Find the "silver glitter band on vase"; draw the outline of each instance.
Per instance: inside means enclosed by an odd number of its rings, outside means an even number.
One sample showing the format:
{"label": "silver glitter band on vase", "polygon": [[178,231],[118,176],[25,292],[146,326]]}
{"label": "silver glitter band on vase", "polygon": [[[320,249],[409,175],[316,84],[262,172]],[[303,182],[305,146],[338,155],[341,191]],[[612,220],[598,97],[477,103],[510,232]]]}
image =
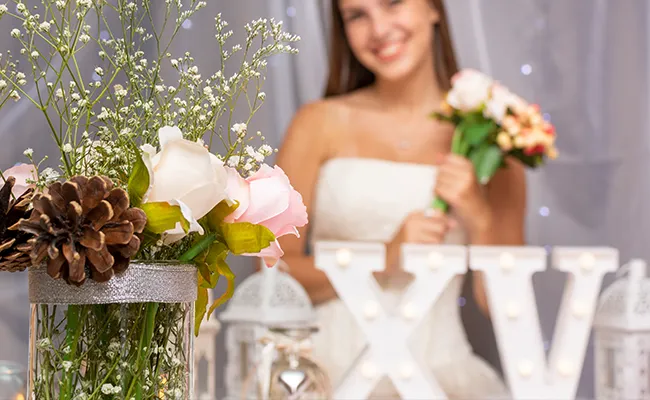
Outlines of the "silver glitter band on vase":
{"label": "silver glitter band on vase", "polygon": [[45,267],[30,268],[28,274],[30,302],[36,304],[98,304],[121,303],[140,303],[149,302],[172,303],[194,302],[197,298],[197,270],[195,266],[174,263],[134,262],[122,274],[117,274],[107,282],[99,283],[89,279],[79,287],[68,284],[63,279],[54,279],[48,275]]}

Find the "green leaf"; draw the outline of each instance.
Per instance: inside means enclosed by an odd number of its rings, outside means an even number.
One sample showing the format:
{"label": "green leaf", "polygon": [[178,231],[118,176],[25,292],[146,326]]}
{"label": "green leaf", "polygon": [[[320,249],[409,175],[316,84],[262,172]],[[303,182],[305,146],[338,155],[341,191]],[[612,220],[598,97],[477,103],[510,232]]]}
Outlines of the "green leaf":
{"label": "green leaf", "polygon": [[235,203],[230,206],[226,200],[223,200],[215,206],[202,220],[206,223],[208,228],[212,231],[217,231],[220,227],[225,218],[231,214],[239,207],[239,203],[235,201]]}
{"label": "green leaf", "polygon": [[130,203],[131,207],[139,207],[142,202],[144,196],[149,189],[150,181],[149,171],[144,162],[140,153],[138,151],[136,161],[128,181],[127,191],[129,195]]}
{"label": "green leaf", "polygon": [[220,306],[226,302],[232,297],[234,293],[235,283],[235,276],[224,259],[218,262],[218,270],[220,275],[226,278],[228,283],[226,291],[212,304],[208,311],[208,317]]}
{"label": "green leaf", "polygon": [[473,157],[472,161],[475,167],[477,178],[482,184],[486,184],[493,177],[496,172],[503,164],[503,154],[500,148],[496,145],[492,145],[488,146],[482,147],[477,151],[476,157]]}
{"label": "green leaf", "polygon": [[181,222],[180,223],[185,232],[189,232],[189,223],[182,214],[180,206],[172,205],[166,202],[153,202],[149,203],[140,204],[140,208],[147,214],[147,222],[146,229],[149,231],[157,234],[161,234],[166,231],[175,228],[177,222]]}
{"label": "green leaf", "polygon": [[210,274],[210,280],[208,281],[203,280],[200,286],[208,289],[212,289],[215,288],[219,280],[220,276],[218,272],[219,271],[211,271]]}
{"label": "green leaf", "polygon": [[208,293],[208,289],[201,286],[202,277],[199,275],[198,279],[199,283],[197,299],[195,303],[195,317],[194,332],[195,336],[199,336],[200,327],[206,312],[207,305],[209,300]]}
{"label": "green leaf", "polygon": [[214,288],[218,282],[219,276],[219,262],[225,260],[228,254],[228,249],[225,244],[217,241],[214,241],[207,250],[204,251],[195,261],[201,275],[205,282],[205,286],[209,288]]}
{"label": "green leaf", "polygon": [[[471,161],[475,168],[476,171],[480,163],[486,151],[493,144],[487,143],[489,142],[485,142],[478,146],[474,148],[470,151],[467,158]],[[478,172],[476,172],[476,173],[478,177]]]}
{"label": "green leaf", "polygon": [[238,255],[249,253],[257,253],[266,248],[276,239],[273,233],[267,228],[263,226],[246,222],[238,223],[226,223],[221,226],[223,235],[226,243],[232,253]]}
{"label": "green leaf", "polygon": [[475,146],[479,145],[487,139],[489,135],[497,130],[497,125],[492,121],[483,121],[481,122],[468,124],[464,129],[465,139],[470,145]]}
{"label": "green leaf", "polygon": [[209,282],[211,279],[211,272],[209,266],[205,261],[205,253],[200,256],[199,257],[203,256],[203,260],[197,260],[195,264],[196,264],[197,268],[202,279],[203,280]]}

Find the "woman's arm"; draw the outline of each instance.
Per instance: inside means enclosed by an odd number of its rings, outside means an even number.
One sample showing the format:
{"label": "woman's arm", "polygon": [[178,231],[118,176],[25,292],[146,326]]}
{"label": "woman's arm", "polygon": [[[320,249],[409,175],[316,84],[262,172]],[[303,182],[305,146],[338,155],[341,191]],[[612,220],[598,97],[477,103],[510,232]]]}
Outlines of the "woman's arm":
{"label": "woman's arm", "polygon": [[[483,229],[477,231],[470,239],[471,245],[511,245],[516,246],[525,244],[525,237],[524,226],[526,210],[526,177],[523,165],[518,160],[510,159],[507,162],[507,167],[498,171],[487,186],[487,197],[491,212],[487,215],[483,224]],[[474,272],[473,287],[473,293],[480,308],[486,315],[490,314],[485,291],[484,278],[482,273]]]}
{"label": "woman's arm", "polygon": [[[315,187],[321,165],[328,158],[331,141],[329,135],[333,134],[330,106],[326,100],[304,106],[295,116],[288,130],[277,157],[276,164],[282,168],[289,178],[292,185],[303,196],[303,201],[311,218]],[[299,228],[300,238],[288,234],[279,239],[282,248],[285,254],[281,259],[288,265],[290,274],[305,288],[314,305],[334,298],[336,294],[325,273],[315,268],[313,257],[306,255],[305,251],[307,247],[307,227]]]}

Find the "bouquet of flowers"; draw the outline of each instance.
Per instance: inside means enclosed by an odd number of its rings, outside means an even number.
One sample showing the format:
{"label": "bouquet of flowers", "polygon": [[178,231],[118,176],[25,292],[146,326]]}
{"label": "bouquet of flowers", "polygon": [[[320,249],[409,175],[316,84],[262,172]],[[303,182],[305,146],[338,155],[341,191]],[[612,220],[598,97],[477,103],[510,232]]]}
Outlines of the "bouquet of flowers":
{"label": "bouquet of flowers", "polygon": [[[0,272],[29,270],[32,311],[30,362],[30,396],[39,399],[97,399],[109,396],[128,399],[191,398],[191,332],[198,334],[201,321],[233,294],[235,276],[226,261],[229,254],[263,257],[269,267],[283,254],[276,238],[288,234],[298,235],[297,228],[307,224],[306,207],[282,170],[263,163],[272,152],[260,132],[251,136],[247,125],[266,97],[261,90],[268,56],[297,52],[290,44],[300,39],[283,31],[280,21],[261,19],[246,25],[247,37],[244,45],[225,46],[232,33],[219,14],[215,19],[216,50],[221,68],[208,74],[200,72],[189,52],[175,58],[168,50],[187,20],[207,5],[204,1],[44,0],[35,8],[17,0],[11,8],[0,4],[0,17],[19,23],[10,33],[22,46],[20,55],[0,54],[0,107],[23,98],[40,110],[60,153],[58,167],[43,167],[31,148],[24,151],[29,162],[0,173]],[[212,304],[208,304],[208,290],[214,288],[221,276],[229,281],[227,291]],[[239,122],[232,120],[243,93],[249,117]],[[79,57],[96,51],[98,64],[82,69]],[[169,85],[162,67],[170,68],[176,79]],[[228,77],[225,70],[237,58],[240,66]]]}
{"label": "bouquet of flowers", "polygon": [[[528,167],[535,168],[543,164],[546,158],[555,159],[558,153],[555,144],[555,127],[544,119],[538,105],[528,103],[486,75],[474,70],[467,69],[459,72],[452,78],[452,88],[447,94],[441,111],[433,114],[434,118],[452,123],[455,127],[452,143],[452,153],[467,157],[474,165],[477,177],[482,184],[488,183],[498,169],[505,166],[505,157],[514,157]],[[444,200],[436,198],[433,205],[437,209],[447,212],[448,206]]]}

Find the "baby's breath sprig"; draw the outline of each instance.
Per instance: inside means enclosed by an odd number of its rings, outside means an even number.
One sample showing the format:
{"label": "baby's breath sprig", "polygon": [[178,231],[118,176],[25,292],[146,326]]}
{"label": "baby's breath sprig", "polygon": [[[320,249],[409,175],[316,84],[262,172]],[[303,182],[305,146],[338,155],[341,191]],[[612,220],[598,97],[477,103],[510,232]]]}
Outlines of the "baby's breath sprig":
{"label": "baby's breath sprig", "polygon": [[[66,178],[76,175],[105,175],[120,183],[127,183],[140,146],[145,143],[156,145],[158,128],[168,125],[178,126],[188,139],[195,141],[205,140],[209,149],[218,150],[223,160],[245,173],[251,173],[274,150],[264,143],[262,134],[249,135],[247,127],[267,96],[262,91],[267,59],[276,54],[297,52],[291,45],[300,38],[284,32],[280,21],[260,19],[245,25],[247,36],[244,45],[229,46],[228,42],[233,33],[219,14],[215,20],[215,39],[220,51],[221,61],[218,72],[201,72],[190,52],[175,57],[169,48],[185,22],[206,5],[204,0],[167,0],[160,4],[151,0],[118,0],[111,2],[103,0],[42,0],[40,6],[28,7],[20,0],[13,0],[15,9],[0,5],[0,16],[15,18],[21,25],[10,33],[21,45],[20,60],[28,66],[30,78],[18,70],[19,64],[8,54],[0,57],[0,106],[10,99],[30,101],[42,112],[60,151],[61,175]],[[81,67],[80,56],[98,53],[98,64],[89,70]],[[242,121],[234,121],[235,111],[243,96],[250,115]],[[176,76],[173,82],[165,82],[162,71],[170,64]],[[226,67],[231,68],[236,58],[240,65],[230,77],[225,74]],[[48,169],[46,174],[39,181],[51,180],[57,171]],[[164,19],[157,25],[159,10],[153,11],[154,7],[164,7]],[[254,149],[250,141],[257,137],[262,140],[261,147]],[[147,53],[144,48],[156,50]]]}

